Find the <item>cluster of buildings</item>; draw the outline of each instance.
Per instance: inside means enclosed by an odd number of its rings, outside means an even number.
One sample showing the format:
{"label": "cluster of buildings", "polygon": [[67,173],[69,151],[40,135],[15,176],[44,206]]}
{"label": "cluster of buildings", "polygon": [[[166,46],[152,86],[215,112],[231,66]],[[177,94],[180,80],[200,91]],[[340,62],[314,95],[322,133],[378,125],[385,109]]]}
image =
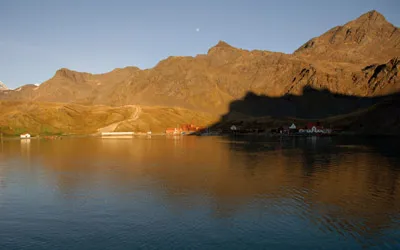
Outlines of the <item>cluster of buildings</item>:
{"label": "cluster of buildings", "polygon": [[204,127],[197,126],[193,124],[183,124],[183,125],[175,127],[176,128],[167,128],[165,132],[165,134],[173,135],[184,134],[193,133],[198,132],[204,129]]}
{"label": "cluster of buildings", "polygon": [[333,129],[329,128],[325,128],[319,123],[308,122],[306,126],[302,127],[298,127],[293,123],[289,126],[284,126],[277,129],[270,131],[273,133],[283,134],[290,135],[298,135],[319,134],[331,134]]}

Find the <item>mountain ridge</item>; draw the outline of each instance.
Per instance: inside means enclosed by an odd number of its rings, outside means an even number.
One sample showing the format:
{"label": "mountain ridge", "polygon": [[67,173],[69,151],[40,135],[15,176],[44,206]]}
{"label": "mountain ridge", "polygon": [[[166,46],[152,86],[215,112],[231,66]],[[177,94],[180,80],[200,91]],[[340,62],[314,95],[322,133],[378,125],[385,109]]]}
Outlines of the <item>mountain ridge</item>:
{"label": "mountain ridge", "polygon": [[[337,26],[331,29],[319,36],[311,39],[297,49],[293,54],[310,57],[314,60],[323,60],[345,61],[355,63],[365,62],[366,63],[373,63],[374,60],[385,61],[389,60],[394,55],[400,55],[400,32],[399,28],[388,22],[382,14],[374,10],[372,10],[349,22],[343,25]],[[387,50],[388,47],[392,50]]]}
{"label": "mountain ridge", "polygon": [[[133,66],[117,69],[101,74],[94,74],[62,68],[57,71],[52,78],[35,87],[26,86],[17,91],[0,91],[0,100],[19,100],[33,102],[46,102],[69,103],[81,105],[104,105],[114,107],[129,105],[174,107],[178,107],[198,112],[207,112],[213,115],[222,115],[228,111],[230,103],[240,99],[250,91],[258,95],[277,97],[288,95],[302,95],[302,91],[306,86],[318,90],[325,89],[336,94],[363,97],[383,96],[392,94],[400,91],[400,33],[398,28],[386,21],[385,17],[376,11],[370,11],[343,25],[335,27],[315,38],[308,41],[292,54],[259,50],[248,50],[234,47],[224,41],[220,41],[205,53],[195,56],[171,56],[162,60],[152,68],[143,70]],[[321,100],[320,105],[330,105],[327,101]]]}

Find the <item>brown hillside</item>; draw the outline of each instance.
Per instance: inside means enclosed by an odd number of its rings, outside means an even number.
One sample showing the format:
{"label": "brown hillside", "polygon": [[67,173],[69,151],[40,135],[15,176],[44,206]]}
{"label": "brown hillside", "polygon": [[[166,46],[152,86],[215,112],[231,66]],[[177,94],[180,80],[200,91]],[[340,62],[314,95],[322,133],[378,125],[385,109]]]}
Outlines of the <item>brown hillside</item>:
{"label": "brown hillside", "polygon": [[153,132],[164,132],[167,127],[175,127],[180,124],[194,123],[199,126],[204,126],[209,124],[216,120],[216,118],[208,114],[180,108],[158,107],[148,107],[128,105],[126,106],[114,107],[99,105],[88,106],[75,104],[51,103],[44,103],[20,101],[0,101],[0,131],[6,134],[13,135],[18,135],[25,132],[28,132],[34,135],[39,134],[88,134],[101,132],[122,131],[145,132],[150,130]]}

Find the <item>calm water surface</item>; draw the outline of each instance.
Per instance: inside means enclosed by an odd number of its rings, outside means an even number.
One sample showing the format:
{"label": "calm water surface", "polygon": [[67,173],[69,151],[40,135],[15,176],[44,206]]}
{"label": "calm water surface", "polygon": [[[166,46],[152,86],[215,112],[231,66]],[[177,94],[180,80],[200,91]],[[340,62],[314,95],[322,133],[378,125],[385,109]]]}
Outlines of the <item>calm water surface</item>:
{"label": "calm water surface", "polygon": [[211,137],[158,137],[129,139],[73,138],[54,141],[35,140],[25,141],[5,141],[0,147],[0,249],[267,249],[359,249],[363,248],[382,249],[400,249],[400,144],[397,138],[318,138],[276,139],[256,137],[225,138]]}

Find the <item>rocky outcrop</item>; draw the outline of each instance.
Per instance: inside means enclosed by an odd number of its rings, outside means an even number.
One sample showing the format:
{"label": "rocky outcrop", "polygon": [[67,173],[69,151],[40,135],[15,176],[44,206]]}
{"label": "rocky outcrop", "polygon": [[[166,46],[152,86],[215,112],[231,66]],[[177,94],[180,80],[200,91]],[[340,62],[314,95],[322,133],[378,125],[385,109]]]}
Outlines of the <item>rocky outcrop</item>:
{"label": "rocky outcrop", "polygon": [[370,92],[374,92],[377,89],[385,89],[391,88],[389,89],[396,91],[394,92],[400,91],[400,87],[399,85],[400,79],[399,75],[400,69],[400,57],[396,57],[392,59],[387,63],[383,64],[370,65],[361,70],[364,74],[364,79],[367,80]]}

